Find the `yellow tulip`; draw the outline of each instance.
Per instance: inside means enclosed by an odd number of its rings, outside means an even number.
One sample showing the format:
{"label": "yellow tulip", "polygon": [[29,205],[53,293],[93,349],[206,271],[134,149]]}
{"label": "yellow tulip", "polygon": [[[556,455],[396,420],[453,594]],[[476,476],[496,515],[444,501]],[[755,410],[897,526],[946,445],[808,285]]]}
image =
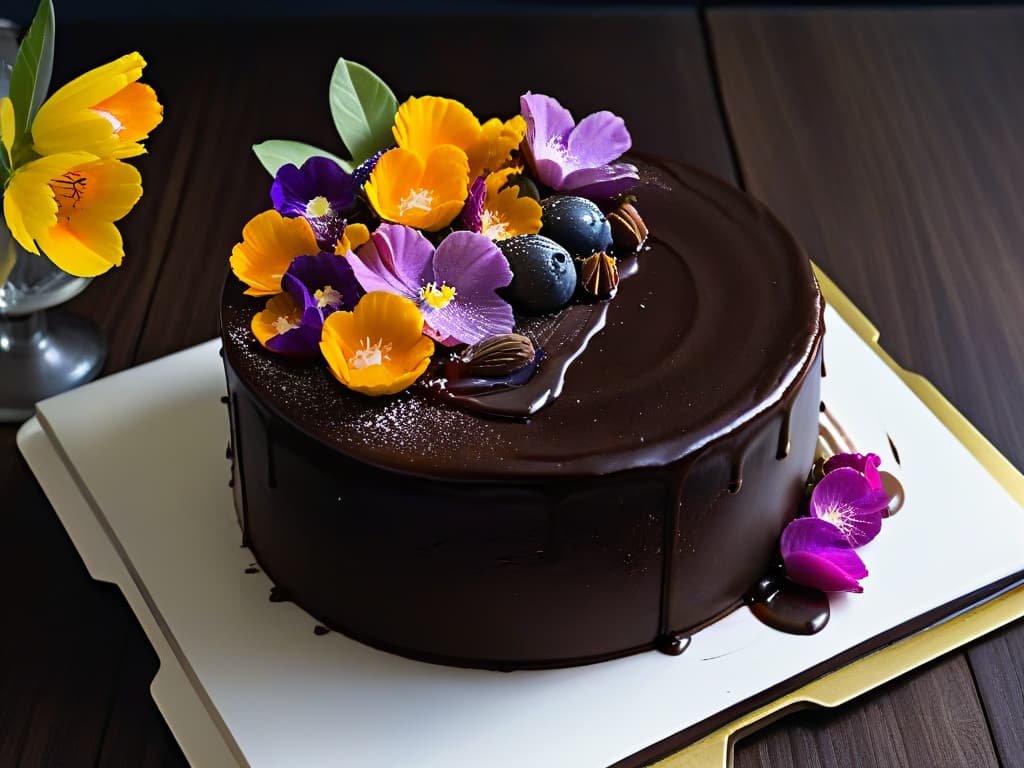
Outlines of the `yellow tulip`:
{"label": "yellow tulip", "polygon": [[77,151],[86,151],[102,157],[126,158],[142,154],[145,150],[140,143],[162,121],[162,108],[152,88],[138,82],[146,63],[139,53],[131,53],[79,76],[55,92],[40,108],[31,126],[33,149],[40,155]]}
{"label": "yellow tulip", "polygon": [[4,215],[13,236],[23,248],[33,253],[42,252],[61,269],[76,276],[91,277],[102,274],[123,260],[123,247],[120,232],[113,224],[129,212],[142,195],[141,176],[135,168],[114,158],[101,158],[86,152],[65,152],[40,158],[15,169],[4,196]]}

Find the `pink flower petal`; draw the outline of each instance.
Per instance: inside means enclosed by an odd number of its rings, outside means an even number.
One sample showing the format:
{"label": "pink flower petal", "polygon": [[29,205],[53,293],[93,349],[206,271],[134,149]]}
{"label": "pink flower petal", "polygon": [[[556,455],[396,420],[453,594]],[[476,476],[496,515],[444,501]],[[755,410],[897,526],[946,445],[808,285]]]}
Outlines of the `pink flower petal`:
{"label": "pink flower petal", "polygon": [[857,470],[847,467],[842,467],[826,474],[813,490],[810,502],[811,515],[834,525],[841,531],[851,546],[858,547],[873,539],[881,531],[883,509],[887,507],[887,498],[872,489],[866,479]]}
{"label": "pink flower petal", "polygon": [[790,523],[783,532],[780,543],[780,547],[787,576],[794,582],[826,591],[842,591],[863,592],[858,580],[868,576],[868,571],[859,556],[852,550],[843,534],[837,527],[817,518],[798,518]]}

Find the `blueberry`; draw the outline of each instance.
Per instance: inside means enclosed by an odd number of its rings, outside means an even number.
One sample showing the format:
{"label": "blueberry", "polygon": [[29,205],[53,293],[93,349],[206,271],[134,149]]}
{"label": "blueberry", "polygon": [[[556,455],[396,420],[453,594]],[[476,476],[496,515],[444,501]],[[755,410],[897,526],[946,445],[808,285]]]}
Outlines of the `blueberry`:
{"label": "blueberry", "polygon": [[585,198],[573,196],[551,196],[542,201],[542,225],[540,234],[550,238],[561,245],[574,257],[584,258],[598,252],[605,252],[610,249],[612,242],[611,228],[608,221],[596,204]]}
{"label": "blueberry", "polygon": [[508,261],[513,275],[512,283],[502,292],[506,299],[518,310],[533,314],[543,314],[557,310],[566,304],[574,294],[577,280],[576,271],[572,258],[559,244],[544,236],[531,234],[516,236],[496,242]]}

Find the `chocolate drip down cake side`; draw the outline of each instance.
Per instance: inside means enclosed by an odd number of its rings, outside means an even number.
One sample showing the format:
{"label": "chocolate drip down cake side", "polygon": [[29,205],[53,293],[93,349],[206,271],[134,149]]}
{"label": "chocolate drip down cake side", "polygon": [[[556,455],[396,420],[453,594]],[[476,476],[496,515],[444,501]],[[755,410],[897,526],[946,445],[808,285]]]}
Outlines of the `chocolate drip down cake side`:
{"label": "chocolate drip down cake side", "polygon": [[[800,511],[818,437],[823,303],[807,258],[785,229],[761,204],[720,180],[675,162],[634,155],[613,163],[630,144],[621,120],[605,112],[577,123],[554,99],[527,93],[515,119],[481,123],[459,103],[427,96],[398,106],[390,142],[352,170],[314,168],[323,158],[279,168],[272,193],[276,210],[253,218],[236,248],[223,294],[221,319],[229,399],[233,488],[243,540],[279,590],[329,628],[371,645],[417,659],[493,669],[570,666],[658,648],[671,652],[680,638],[737,608],[778,557],[780,534]],[[591,119],[605,120],[602,133],[586,130]],[[594,146],[577,147],[591,133]]]}

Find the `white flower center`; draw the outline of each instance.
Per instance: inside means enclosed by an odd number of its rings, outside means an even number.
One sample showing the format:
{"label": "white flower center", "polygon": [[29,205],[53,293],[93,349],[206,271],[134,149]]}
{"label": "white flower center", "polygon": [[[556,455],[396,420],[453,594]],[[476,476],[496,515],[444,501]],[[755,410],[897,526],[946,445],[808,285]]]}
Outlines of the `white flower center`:
{"label": "white flower center", "polygon": [[299,327],[298,323],[293,323],[290,318],[284,316],[280,316],[274,321],[273,325],[278,335],[282,335],[287,332],[295,329]]}
{"label": "white flower center", "polygon": [[509,224],[505,222],[501,216],[485,208],[481,212],[481,233],[493,240],[499,240],[509,237]]}
{"label": "white flower center", "polygon": [[330,285],[326,285],[321,289],[315,290],[314,297],[317,302],[317,307],[320,309],[330,306],[336,308],[340,306],[342,302],[341,294]]}
{"label": "white flower center", "polygon": [[429,190],[422,189],[411,189],[407,195],[399,202],[399,214],[403,215],[412,210],[418,210],[428,212],[432,209],[433,195]]}
{"label": "white flower center", "polygon": [[352,368],[357,370],[376,365],[381,365],[384,360],[390,360],[389,353],[392,347],[390,343],[384,345],[381,338],[375,344],[371,344],[370,338],[366,337],[361,347],[357,349],[348,362]]}
{"label": "white flower center", "polygon": [[305,209],[305,216],[309,218],[318,218],[334,214],[329,202],[325,197],[321,195],[313,198],[307,202]]}

